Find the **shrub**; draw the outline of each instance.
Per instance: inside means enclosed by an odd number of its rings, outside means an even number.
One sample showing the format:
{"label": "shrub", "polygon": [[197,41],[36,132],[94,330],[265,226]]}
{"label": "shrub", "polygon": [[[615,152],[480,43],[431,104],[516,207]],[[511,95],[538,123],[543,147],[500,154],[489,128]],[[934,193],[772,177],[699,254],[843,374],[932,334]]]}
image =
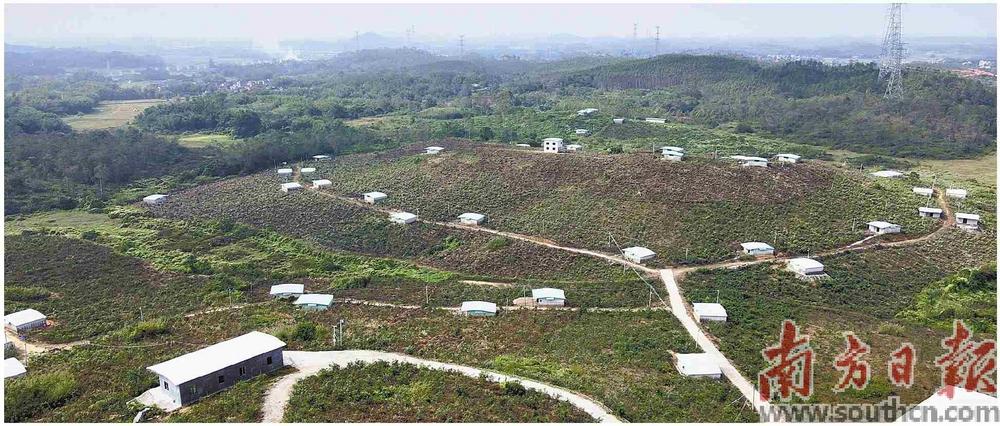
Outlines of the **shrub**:
{"label": "shrub", "polygon": [[96,240],[98,236],[99,235],[97,231],[93,230],[86,230],[88,231],[83,231],[81,234],[81,238],[85,240],[92,241]]}
{"label": "shrub", "polygon": [[510,245],[511,241],[507,238],[498,236],[499,237],[495,237],[488,241],[485,247],[487,251],[495,251],[506,247]]}
{"label": "shrub", "polygon": [[73,396],[77,387],[77,381],[71,374],[64,372],[35,374],[7,381],[5,385],[4,418],[6,422],[17,422],[22,421],[44,410],[48,410],[60,405]]}
{"label": "shrub", "polygon": [[502,383],[501,387],[503,395],[507,395],[518,396],[525,395],[527,392],[526,388],[518,381],[507,381]]}
{"label": "shrub", "polygon": [[150,320],[142,321],[132,327],[127,336],[129,340],[134,342],[158,335],[169,333],[169,327],[164,319],[156,319]]}
{"label": "shrub", "polygon": [[14,301],[37,301],[47,299],[51,293],[47,290],[35,287],[29,287],[11,286],[5,286],[5,296],[7,300]]}

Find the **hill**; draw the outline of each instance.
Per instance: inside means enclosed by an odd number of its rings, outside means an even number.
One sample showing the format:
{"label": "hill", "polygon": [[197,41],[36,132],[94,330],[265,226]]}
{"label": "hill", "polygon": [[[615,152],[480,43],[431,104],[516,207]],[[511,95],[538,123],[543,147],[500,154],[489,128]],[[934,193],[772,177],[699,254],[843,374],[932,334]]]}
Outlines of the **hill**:
{"label": "hill", "polygon": [[605,90],[639,89],[644,90],[663,90],[689,103],[684,109],[668,110],[663,113],[687,116],[705,124],[716,125],[729,122],[743,122],[761,131],[795,138],[808,143],[872,153],[919,157],[965,157],[995,151],[996,123],[996,87],[962,78],[940,70],[908,68],[904,74],[904,96],[899,99],[883,99],[884,86],[877,80],[878,68],[874,65],[861,63],[843,66],[834,66],[808,61],[769,65],[735,57],[681,55],[663,55],[654,58],[629,61],[568,73],[551,83],[560,88],[584,87]]}

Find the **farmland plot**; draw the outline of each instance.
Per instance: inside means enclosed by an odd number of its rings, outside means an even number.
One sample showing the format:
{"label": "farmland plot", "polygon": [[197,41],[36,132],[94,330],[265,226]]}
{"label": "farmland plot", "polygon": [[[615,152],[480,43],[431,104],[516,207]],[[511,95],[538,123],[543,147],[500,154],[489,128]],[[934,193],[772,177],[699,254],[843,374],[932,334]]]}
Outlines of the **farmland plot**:
{"label": "farmland plot", "polygon": [[[907,309],[924,287],[963,268],[975,267],[996,258],[994,240],[990,236],[968,234],[958,230],[951,230],[919,245],[844,253],[821,259],[831,278],[813,283],[803,282],[787,272],[765,265],[758,265],[735,270],[699,270],[686,275],[681,285],[689,302],[714,302],[717,296],[729,314],[728,323],[708,324],[707,329],[721,341],[720,348],[744,374],[753,377],[767,365],[759,352],[766,346],[775,344],[782,319],[795,319],[804,332],[813,336],[813,348],[817,350],[816,397],[821,401],[855,402],[859,401],[876,402],[892,393],[900,395],[906,403],[923,401],[940,383],[940,372],[933,364],[933,358],[941,354],[940,339],[950,334],[950,329],[934,329],[904,320],[899,313]],[[866,391],[849,391],[839,395],[830,391],[840,374],[832,368],[832,359],[844,350],[843,331],[852,331],[872,347],[871,365],[875,368],[875,379]],[[917,347],[919,364],[916,374],[918,381],[912,389],[892,388],[886,379],[884,366],[889,353],[897,349],[905,340]],[[962,312],[955,312],[955,318],[962,318]]]}
{"label": "farmland plot", "polygon": [[442,227],[420,222],[404,226],[390,224],[386,215],[310,191],[282,195],[278,188],[281,179],[268,172],[246,177],[209,184],[175,194],[166,203],[150,208],[157,216],[178,219],[226,219],[272,230],[313,241],[329,248],[373,255],[407,259],[420,264],[481,276],[508,277],[516,279],[608,279],[618,281],[628,276],[619,269],[609,268],[605,262],[515,240],[502,244],[491,243],[495,238],[480,233]]}
{"label": "farmland plot", "polygon": [[804,253],[846,244],[862,239],[865,221],[886,220],[901,224],[906,233],[920,235],[937,225],[914,214],[927,200],[910,193],[911,182],[876,181],[855,172],[838,170],[814,163],[784,167],[775,165],[767,169],[742,168],[730,163],[696,158],[679,163],[665,162],[650,154],[613,155],[575,154],[554,155],[507,149],[495,146],[443,141],[446,151],[435,156],[420,156],[420,147],[412,146],[382,154],[347,156],[320,165],[320,174],[333,181],[333,191],[346,194],[377,190],[390,194],[386,205],[440,221],[449,221],[465,211],[487,214],[489,227],[548,238],[566,245],[609,251],[608,232],[624,246],[643,245],[658,253],[659,258],[671,263],[696,263],[733,257],[742,241],[768,241],[781,252]]}

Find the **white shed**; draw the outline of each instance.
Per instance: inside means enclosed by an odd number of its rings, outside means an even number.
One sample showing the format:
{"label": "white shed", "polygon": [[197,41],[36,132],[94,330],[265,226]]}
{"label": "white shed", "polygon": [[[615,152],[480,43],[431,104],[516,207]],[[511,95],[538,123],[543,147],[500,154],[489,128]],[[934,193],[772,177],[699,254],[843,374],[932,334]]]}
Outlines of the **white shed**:
{"label": "white shed", "polygon": [[761,256],[774,254],[774,248],[767,243],[759,242],[747,242],[745,243],[741,243],[741,247],[745,255]]}
{"label": "white shed", "polygon": [[760,157],[744,157],[740,164],[744,167],[768,167],[768,160],[764,158]]}
{"label": "white shed", "polygon": [[685,154],[683,152],[675,151],[671,151],[663,150],[662,153],[662,158],[660,159],[671,161],[682,161]]}
{"label": "white shed", "polygon": [[589,131],[586,129],[575,129],[574,133],[577,135],[579,135],[583,136],[589,134]]}
{"label": "white shed", "polygon": [[964,189],[952,188],[948,188],[946,191],[946,195],[951,198],[964,199],[967,197],[968,192]]}
{"label": "white shed", "polygon": [[564,152],[565,148],[564,143],[562,138],[556,138],[552,137],[543,139],[543,152],[553,153],[557,153]]}
{"label": "white shed", "polygon": [[314,155],[312,158],[315,160],[320,161],[327,160],[331,157],[328,155]]}
{"label": "white shed", "polygon": [[473,213],[464,213],[458,216],[460,223],[467,225],[479,225],[485,220],[485,216],[481,214],[477,213]]}
{"label": "white shed", "polygon": [[823,264],[813,259],[807,258],[793,258],[788,263],[786,269],[794,273],[803,278],[816,278],[825,277],[824,266]]}
{"label": "white shed", "polygon": [[319,189],[319,188],[332,186],[332,182],[330,180],[326,179],[321,179],[317,180],[313,180],[312,183],[314,189]]}
{"label": "white shed", "polygon": [[593,114],[599,111],[598,109],[594,108],[586,108],[584,109],[578,110],[577,113],[580,116],[585,116]]}
{"label": "white shed", "polygon": [[956,222],[959,227],[969,229],[977,229],[980,219],[980,215],[976,214],[966,213],[956,213],[955,216]]}
{"label": "white shed", "polygon": [[464,315],[471,316],[495,316],[497,313],[497,305],[494,303],[483,301],[464,301],[461,306],[460,310]]}
{"label": "white shed", "polygon": [[662,147],[661,148],[661,152],[665,153],[669,151],[677,152],[681,153],[685,152],[685,149],[681,147],[673,146],[664,146]]}
{"label": "white shed", "polygon": [[387,198],[387,195],[384,193],[375,191],[373,192],[364,193],[363,196],[364,201],[370,204],[375,204]]}
{"label": "white shed", "polygon": [[312,293],[310,294],[304,294],[298,297],[296,301],[292,303],[306,310],[326,310],[333,304],[333,295],[327,294],[318,294]]}
{"label": "white shed", "polygon": [[932,196],[933,194],[933,190],[932,188],[920,187],[913,187],[912,190],[913,193],[924,196]]}
{"label": "white shed", "polygon": [[293,173],[293,169],[289,168],[279,168],[276,173],[280,176],[291,176]]}
{"label": "white shed", "polygon": [[871,173],[872,176],[884,178],[898,178],[903,176],[904,174],[898,171],[892,170],[882,170],[884,171],[879,171]]}
{"label": "white shed", "polygon": [[644,119],[645,122],[650,123],[664,124],[666,120],[665,118],[658,118],[650,117]]}
{"label": "white shed", "polygon": [[303,188],[302,185],[297,182],[288,182],[280,184],[280,190],[286,193],[300,190]]}
{"label": "white shed", "polygon": [[696,377],[706,377],[714,379],[720,379],[722,374],[716,358],[707,353],[694,353],[690,354],[675,354],[676,366],[678,370],[682,375]]}
{"label": "white shed", "polygon": [[408,224],[412,223],[416,221],[418,217],[414,214],[406,212],[394,212],[390,214],[390,222],[397,224]]}
{"label": "white shed", "polygon": [[581,151],[583,150],[583,146],[579,144],[570,144],[566,146],[566,150],[570,152],[574,152]]}
{"label": "white shed", "polygon": [[16,333],[20,333],[26,331],[43,327],[47,324],[47,319],[45,315],[34,309],[28,309],[12,313],[4,317],[5,327]]}
{"label": "white shed", "polygon": [[655,257],[655,253],[648,248],[636,246],[623,249],[623,256],[628,260],[635,263],[640,263],[643,261],[651,259]]}
{"label": "white shed", "polygon": [[614,124],[623,124],[625,120],[624,118],[614,118],[613,121]]}
{"label": "white shed", "polygon": [[532,298],[538,306],[564,306],[566,299],[564,290],[553,288],[540,288],[538,289],[532,289]]}
{"label": "white shed", "polygon": [[304,284],[279,284],[271,286],[269,295],[276,298],[285,298],[298,297],[304,293]]}
{"label": "white shed", "polygon": [[304,167],[306,168],[301,168],[300,170],[302,174],[311,174],[316,172],[316,168],[312,167]]}
{"label": "white shed", "polygon": [[890,223],[885,221],[872,221],[867,223],[868,232],[875,234],[880,234],[901,233],[901,226],[897,224]]}
{"label": "white shed", "polygon": [[918,207],[918,214],[923,217],[937,218],[941,218],[943,215],[943,210],[939,208],[923,207]]}
{"label": "white shed", "polygon": [[159,194],[154,194],[146,196],[142,199],[145,204],[154,205],[162,203],[166,201],[168,197],[167,195]]}
{"label": "white shed", "polygon": [[514,146],[525,148],[531,148],[531,145],[526,143],[518,143]]}
{"label": "white shed", "polygon": [[723,322],[727,321],[727,312],[721,304],[717,303],[693,303],[693,310],[695,319],[699,321],[719,321]]}
{"label": "white shed", "polygon": [[3,365],[4,375],[4,379],[19,377],[25,375],[27,371],[24,365],[17,359],[12,357],[13,358],[6,358]]}
{"label": "white shed", "polygon": [[778,162],[789,163],[797,163],[801,158],[801,156],[795,154],[787,153],[780,153],[775,156]]}
{"label": "white shed", "polygon": [[425,153],[433,155],[433,154],[437,154],[444,150],[444,148],[443,147],[435,146],[430,146],[425,148]]}

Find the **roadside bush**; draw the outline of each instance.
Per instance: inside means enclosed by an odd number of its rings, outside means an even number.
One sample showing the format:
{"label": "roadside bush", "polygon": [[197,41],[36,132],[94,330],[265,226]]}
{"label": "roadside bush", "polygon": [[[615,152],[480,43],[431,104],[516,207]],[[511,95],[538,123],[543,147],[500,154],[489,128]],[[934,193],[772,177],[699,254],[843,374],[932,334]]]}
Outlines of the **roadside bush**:
{"label": "roadside bush", "polygon": [[77,381],[71,374],[64,372],[55,372],[51,373],[35,374],[7,381],[5,385],[4,418],[5,422],[17,422],[22,421],[39,412],[53,408],[63,403],[73,396],[77,387]]}

